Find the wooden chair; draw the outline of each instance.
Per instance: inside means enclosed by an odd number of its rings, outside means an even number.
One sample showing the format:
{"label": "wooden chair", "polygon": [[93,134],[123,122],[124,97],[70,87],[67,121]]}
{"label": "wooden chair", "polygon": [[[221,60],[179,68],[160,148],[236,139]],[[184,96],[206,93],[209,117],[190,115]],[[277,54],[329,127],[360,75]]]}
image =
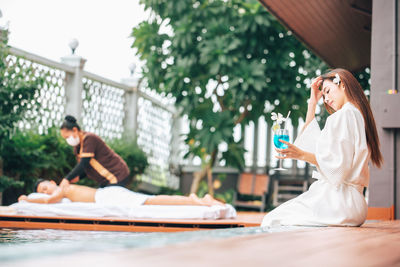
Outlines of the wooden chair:
{"label": "wooden chair", "polygon": [[[270,177],[266,174],[241,173],[238,182],[237,190],[234,195],[233,204],[236,207],[254,208],[258,209],[262,212],[265,211],[266,206],[269,195],[270,181]],[[260,200],[242,200],[239,198],[243,198],[245,196],[261,198]]]}
{"label": "wooden chair", "polygon": [[280,177],[282,178],[274,179],[273,183],[272,206],[276,207],[285,202],[293,198],[294,198],[308,190],[308,181],[305,179],[301,179],[285,178],[287,179]]}

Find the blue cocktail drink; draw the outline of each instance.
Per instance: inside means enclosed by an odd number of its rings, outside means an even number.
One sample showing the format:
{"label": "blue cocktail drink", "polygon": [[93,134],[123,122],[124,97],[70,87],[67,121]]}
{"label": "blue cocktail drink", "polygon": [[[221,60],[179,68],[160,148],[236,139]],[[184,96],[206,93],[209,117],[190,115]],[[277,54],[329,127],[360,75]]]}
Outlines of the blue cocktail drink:
{"label": "blue cocktail drink", "polygon": [[274,136],[274,143],[275,147],[277,147],[279,149],[285,149],[289,147],[285,144],[279,141],[279,140],[283,140],[287,142],[289,142],[289,135],[285,134],[282,135],[276,134]]}
{"label": "blue cocktail drink", "polygon": [[[278,129],[274,131],[274,144],[276,148],[281,149],[287,149],[288,147],[287,145],[280,141],[278,140],[282,140],[288,142],[289,142],[289,133],[287,129]],[[287,170],[282,167],[282,159],[279,159],[279,167],[273,170],[280,170],[278,171]]]}

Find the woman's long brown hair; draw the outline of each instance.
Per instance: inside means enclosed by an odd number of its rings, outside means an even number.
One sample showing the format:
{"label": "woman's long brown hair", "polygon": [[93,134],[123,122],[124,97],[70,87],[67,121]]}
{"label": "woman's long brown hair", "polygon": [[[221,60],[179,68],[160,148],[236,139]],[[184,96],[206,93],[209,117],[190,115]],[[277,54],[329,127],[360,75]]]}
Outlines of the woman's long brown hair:
{"label": "woman's long brown hair", "polygon": [[[340,83],[344,86],[346,95],[349,101],[359,109],[363,116],[365,124],[365,129],[368,148],[371,153],[371,160],[374,165],[380,168],[383,162],[383,158],[380,149],[380,144],[375,122],[374,117],[367,98],[365,95],[361,86],[355,77],[348,71],[344,69],[337,68],[321,76],[324,80],[328,79],[332,81],[335,77],[336,74],[338,74],[340,78]],[[328,105],[324,102],[325,107],[330,114],[336,112]]]}

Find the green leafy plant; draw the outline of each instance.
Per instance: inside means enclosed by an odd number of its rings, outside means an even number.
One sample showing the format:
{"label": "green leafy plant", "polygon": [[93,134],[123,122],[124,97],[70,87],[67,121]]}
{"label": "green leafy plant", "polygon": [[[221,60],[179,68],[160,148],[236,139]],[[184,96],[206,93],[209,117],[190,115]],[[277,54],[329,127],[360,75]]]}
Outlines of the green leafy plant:
{"label": "green leafy plant", "polygon": [[[8,151],[4,147],[14,134],[17,128],[17,123],[27,119],[25,116],[28,110],[33,110],[38,108],[39,104],[33,101],[38,89],[43,83],[44,79],[35,75],[35,71],[31,68],[22,65],[18,56],[14,58],[14,63],[10,64],[11,57],[9,53],[8,38],[8,31],[2,29],[0,32],[0,115],[0,151],[4,152]],[[9,157],[8,153],[2,153],[0,156],[0,176],[3,176],[4,172],[4,162],[3,161],[5,157]],[[13,183],[6,179],[4,185],[8,184],[10,187]]]}
{"label": "green leafy plant", "polygon": [[2,192],[6,189],[12,186],[14,187],[18,187],[22,188],[24,185],[24,183],[20,181],[16,181],[15,179],[2,175],[4,176],[0,176],[0,192]]}
{"label": "green leafy plant", "polygon": [[[216,162],[224,159],[227,164],[240,169],[244,166],[243,152],[243,140],[233,140],[233,129],[239,124],[242,128],[251,121],[256,121],[260,116],[268,114],[272,111],[284,113],[291,109],[293,122],[297,126],[298,118],[305,115],[307,106],[305,104],[309,94],[306,84],[310,76],[315,76],[316,71],[327,66],[315,56],[272,16],[257,0],[246,0],[211,1],[203,0],[173,1],[140,0],[146,9],[153,14],[148,21],[143,22],[132,30],[133,44],[137,54],[145,63],[142,70],[147,86],[174,97],[182,112],[188,116],[191,129],[185,141],[190,145],[188,156],[199,156],[202,160],[202,170],[194,174],[194,185],[191,192],[196,192],[201,178],[207,175],[209,191],[212,195],[211,177],[212,169]],[[229,148],[221,154],[218,147],[224,141]]]}
{"label": "green leafy plant", "polygon": [[148,165],[147,157],[143,150],[138,146],[135,139],[127,137],[124,137],[120,139],[114,139],[108,142],[108,144],[116,153],[122,157],[127,164],[130,170],[130,174],[132,178],[138,174],[142,174]]}
{"label": "green leafy plant", "polygon": [[0,42],[0,125],[0,145],[2,144],[4,139],[10,137],[16,128],[16,123],[26,118],[26,112],[35,108],[37,104],[31,104],[39,87],[45,81],[40,77],[36,77],[34,69],[24,67],[20,62],[17,56],[14,64],[9,64],[9,56],[8,35],[7,31],[1,31]]}
{"label": "green leafy plant", "polygon": [[50,128],[47,134],[39,134],[33,131],[22,131],[18,130],[13,134],[12,138],[4,142],[1,154],[4,160],[4,171],[8,176],[20,181],[24,181],[26,193],[30,191],[37,178],[52,179],[58,182],[71,170],[75,163],[75,158],[72,149],[59,134],[58,128]]}

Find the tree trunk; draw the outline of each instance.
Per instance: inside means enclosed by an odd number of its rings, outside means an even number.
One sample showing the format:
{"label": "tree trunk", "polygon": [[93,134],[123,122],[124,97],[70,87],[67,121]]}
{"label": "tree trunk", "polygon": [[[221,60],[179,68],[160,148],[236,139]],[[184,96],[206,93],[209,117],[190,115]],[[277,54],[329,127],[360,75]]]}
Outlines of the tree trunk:
{"label": "tree trunk", "polygon": [[212,168],[209,166],[208,165],[207,172],[208,187],[208,191],[211,196],[214,196],[214,191],[212,177]]}
{"label": "tree trunk", "polygon": [[191,187],[190,193],[194,193],[195,195],[197,193],[200,182],[202,179],[207,173],[207,169],[205,166],[204,168],[197,172],[194,172],[193,175],[193,179]]}
{"label": "tree trunk", "polygon": [[216,148],[211,155],[211,159],[208,165],[204,166],[200,171],[196,172],[193,173],[193,179],[190,192],[196,194],[201,180],[207,175],[208,181],[208,190],[210,195],[213,196],[214,194],[213,190],[212,177],[212,168],[214,165],[216,158],[217,153],[217,149]]}

